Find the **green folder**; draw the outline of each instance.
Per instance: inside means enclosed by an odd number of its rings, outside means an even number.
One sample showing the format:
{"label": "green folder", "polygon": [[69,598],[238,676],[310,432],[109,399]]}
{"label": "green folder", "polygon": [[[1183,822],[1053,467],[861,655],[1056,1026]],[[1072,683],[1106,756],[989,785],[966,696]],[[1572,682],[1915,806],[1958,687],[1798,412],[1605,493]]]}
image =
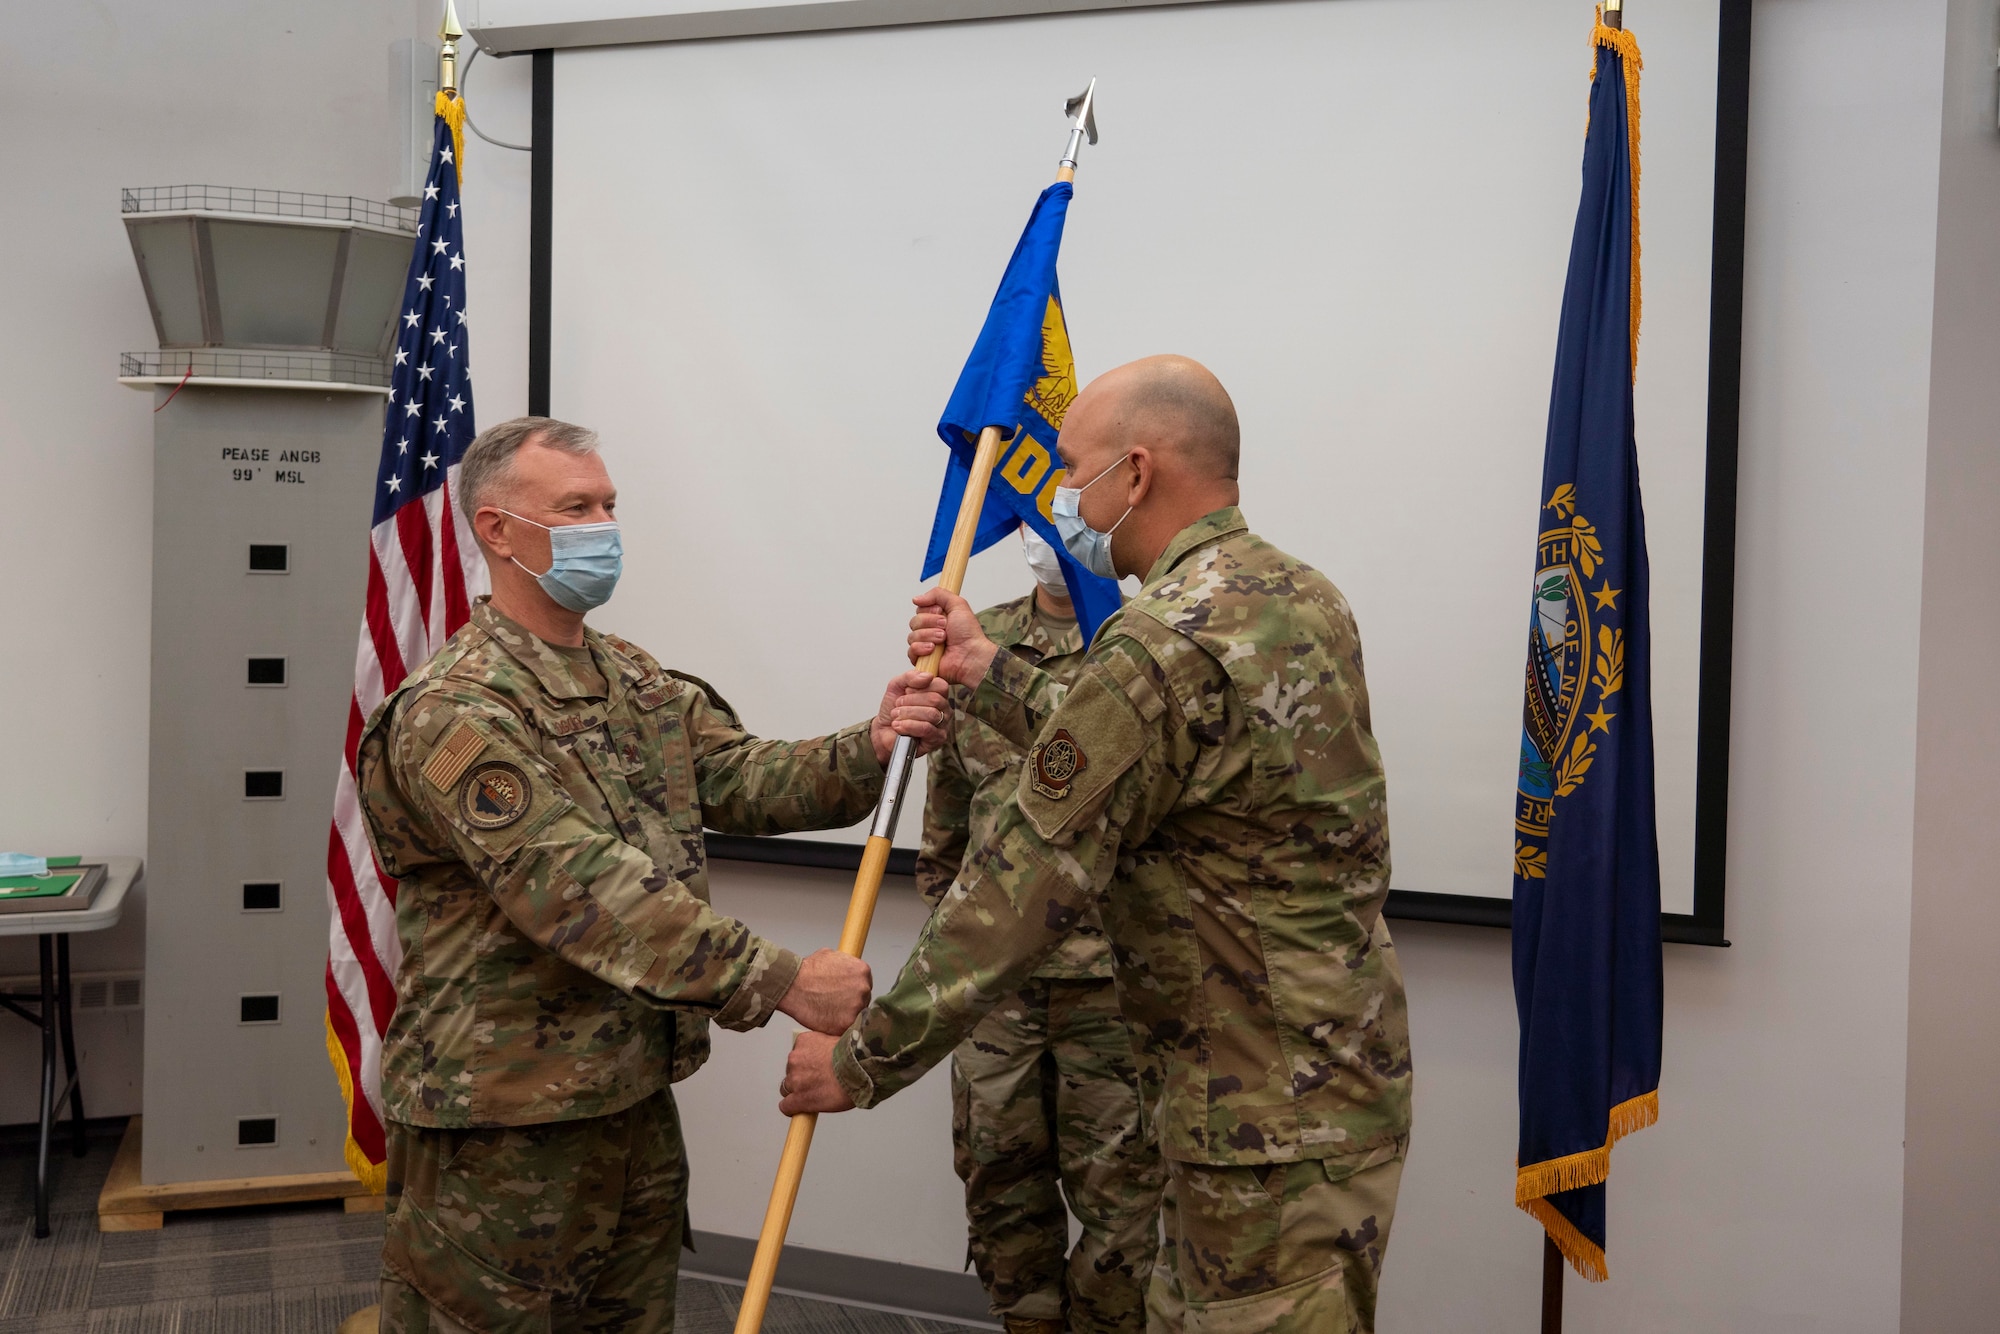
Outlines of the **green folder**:
{"label": "green folder", "polygon": [[[47,876],[16,876],[0,877],[0,897],[9,900],[60,896],[66,894],[82,877],[81,873],[69,874],[51,874]],[[81,856],[47,857],[50,869],[74,867],[80,864]]]}

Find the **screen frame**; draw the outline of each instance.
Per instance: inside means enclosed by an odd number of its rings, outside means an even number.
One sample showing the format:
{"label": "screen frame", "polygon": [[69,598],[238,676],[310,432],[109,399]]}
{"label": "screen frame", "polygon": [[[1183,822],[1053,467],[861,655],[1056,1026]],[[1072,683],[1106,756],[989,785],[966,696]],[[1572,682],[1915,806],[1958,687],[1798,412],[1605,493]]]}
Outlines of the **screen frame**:
{"label": "screen frame", "polygon": [[[1727,948],[1725,929],[1745,229],[1752,0],[1717,0],[1719,22],[1710,295],[1711,302],[1698,677],[1693,912],[1661,914],[1663,941]],[[550,416],[555,48],[532,52],[527,401],[530,414]],[[707,850],[711,858],[853,871],[860,865],[861,846],[815,840],[749,838],[707,832]],[[1512,901],[1496,897],[1391,889],[1385,911],[1390,919],[1512,928]],[[902,848],[890,853],[889,874],[911,875],[916,854]]]}

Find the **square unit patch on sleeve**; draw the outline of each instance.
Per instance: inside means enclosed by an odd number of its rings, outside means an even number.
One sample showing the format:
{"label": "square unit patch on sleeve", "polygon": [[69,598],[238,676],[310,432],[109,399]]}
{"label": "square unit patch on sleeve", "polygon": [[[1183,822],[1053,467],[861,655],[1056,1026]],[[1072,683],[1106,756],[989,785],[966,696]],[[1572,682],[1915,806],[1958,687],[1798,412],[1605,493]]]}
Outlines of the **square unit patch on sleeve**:
{"label": "square unit patch on sleeve", "polygon": [[1042,839],[1050,840],[1095,818],[1107,793],[1145,752],[1149,737],[1132,702],[1099,671],[1084,671],[1029,754],[1018,791],[1019,807]]}
{"label": "square unit patch on sleeve", "polygon": [[449,792],[463,773],[486,749],[487,742],[479,732],[461,720],[450,729],[422,766],[423,776],[441,792]]}

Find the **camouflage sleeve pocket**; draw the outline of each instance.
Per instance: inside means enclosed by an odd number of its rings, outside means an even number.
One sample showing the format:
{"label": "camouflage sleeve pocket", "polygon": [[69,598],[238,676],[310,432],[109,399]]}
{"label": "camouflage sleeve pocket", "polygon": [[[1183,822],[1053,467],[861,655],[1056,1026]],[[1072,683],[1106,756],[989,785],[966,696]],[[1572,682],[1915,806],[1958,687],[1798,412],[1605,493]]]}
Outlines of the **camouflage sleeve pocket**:
{"label": "camouflage sleeve pocket", "polygon": [[480,719],[464,717],[450,725],[421,762],[419,792],[437,822],[448,827],[487,856],[502,862],[571,803],[544,763],[513,745],[503,734]]}
{"label": "camouflage sleeve pocket", "polygon": [[1022,812],[1043,840],[1053,841],[1095,814],[1110,788],[1145,752],[1146,734],[1133,705],[1124,692],[1110,687],[1099,670],[1086,670],[1039,735],[1022,770],[1019,801]]}

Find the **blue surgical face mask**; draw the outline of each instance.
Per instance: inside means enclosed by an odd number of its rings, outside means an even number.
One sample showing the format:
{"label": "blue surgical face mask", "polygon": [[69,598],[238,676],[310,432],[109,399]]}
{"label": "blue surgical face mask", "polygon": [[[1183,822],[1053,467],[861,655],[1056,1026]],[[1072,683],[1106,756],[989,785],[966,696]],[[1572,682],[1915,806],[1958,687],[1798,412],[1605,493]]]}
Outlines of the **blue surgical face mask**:
{"label": "blue surgical face mask", "polygon": [[1069,554],[1087,569],[1104,578],[1118,579],[1111,553],[1111,536],[1133,510],[1130,506],[1110,530],[1101,532],[1090,527],[1080,516],[1079,505],[1082,492],[1108,476],[1130,457],[1127,453],[1082,488],[1057,487],[1052,500],[1051,510],[1054,524]]}
{"label": "blue surgical face mask", "polygon": [[604,604],[612,596],[622,571],[622,542],[616,521],[550,527],[503,509],[499,512],[549,531],[552,561],[548,571],[537,574],[510,557],[519,568],[535,577],[540,587],[559,605],[581,614]]}

